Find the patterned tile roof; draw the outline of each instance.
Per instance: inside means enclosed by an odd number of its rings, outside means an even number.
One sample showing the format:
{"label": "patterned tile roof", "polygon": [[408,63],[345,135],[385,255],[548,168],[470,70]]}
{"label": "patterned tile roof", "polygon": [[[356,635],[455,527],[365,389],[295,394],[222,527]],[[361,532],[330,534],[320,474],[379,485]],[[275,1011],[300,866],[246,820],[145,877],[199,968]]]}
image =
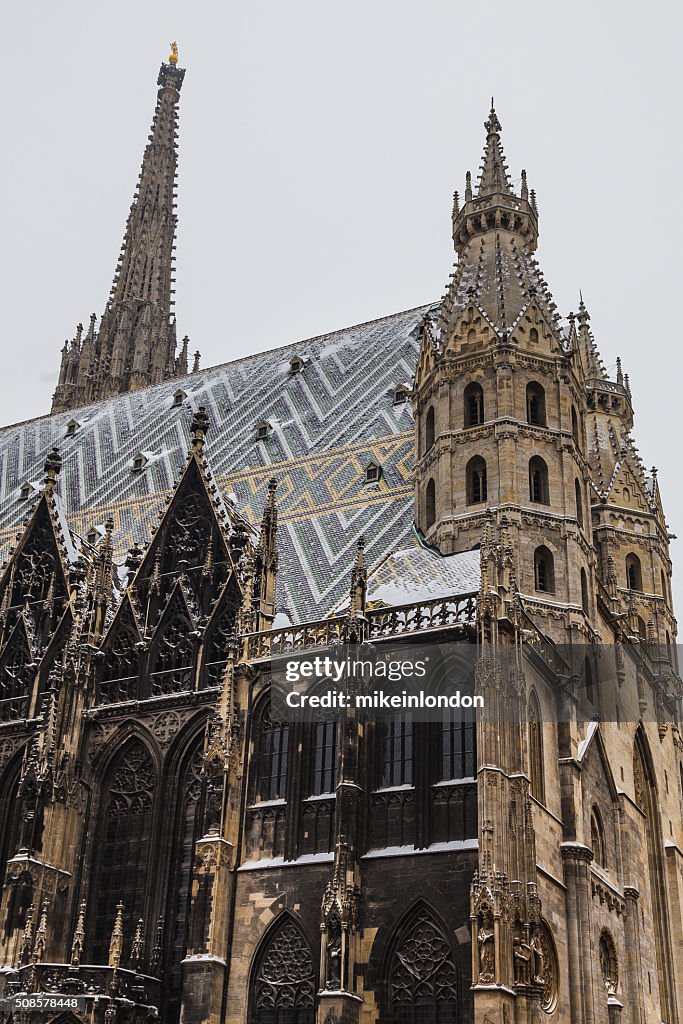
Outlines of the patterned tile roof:
{"label": "patterned tile roof", "polygon": [[[444,556],[424,546],[413,536],[412,545],[392,552],[369,573],[367,584],[367,604],[370,608],[387,606],[391,607],[433,600],[454,595],[478,592],[480,585],[480,550],[475,550]],[[343,608],[349,603],[346,597],[339,608]]]}
{"label": "patterned tile roof", "polygon": [[[180,474],[190,442],[191,409],[205,405],[211,424],[205,451],[222,493],[254,524],[259,522],[270,476],[278,479],[280,566],[278,588],[278,609],[295,622],[325,616],[346,594],[358,536],[365,535],[368,566],[373,567],[406,542],[412,526],[413,421],[410,403],[393,405],[393,388],[412,379],[418,352],[417,328],[429,305],[198,372],[187,377],[71,411],[0,429],[0,547],[5,554],[33,502],[21,498],[21,485],[42,480],[45,456],[57,444],[64,462],[58,485],[71,529],[82,535],[112,516],[117,558],[121,559],[133,541],[147,542],[159,511]],[[364,472],[371,461],[383,467],[379,482],[366,485]],[[293,372],[289,361],[296,355],[305,362],[300,372]],[[147,458],[143,470],[134,470],[132,462],[139,453]],[[258,423],[269,424],[266,439],[256,440]],[[174,394],[181,388],[187,396],[179,407],[174,406]],[[75,435],[67,437],[67,423],[77,420]]]}

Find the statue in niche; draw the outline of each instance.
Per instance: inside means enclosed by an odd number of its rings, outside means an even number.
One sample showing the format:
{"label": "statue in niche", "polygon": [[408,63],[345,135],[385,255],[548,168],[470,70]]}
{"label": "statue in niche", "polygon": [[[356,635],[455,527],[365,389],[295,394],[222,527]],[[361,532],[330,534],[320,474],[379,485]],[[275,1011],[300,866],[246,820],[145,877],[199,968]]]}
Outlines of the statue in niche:
{"label": "statue in niche", "polygon": [[495,958],[493,916],[491,910],[487,908],[480,912],[479,919],[478,934],[479,956],[479,983],[487,984],[494,981],[495,971]]}
{"label": "statue in niche", "polygon": [[514,938],[513,954],[515,983],[522,984],[529,984],[530,964],[533,954],[532,946],[519,937]]}
{"label": "statue in niche", "polygon": [[336,991],[340,989],[341,985],[342,936],[340,922],[334,917],[328,924],[328,937],[326,945],[326,989]]}
{"label": "statue in niche", "polygon": [[533,982],[539,984],[545,984],[545,955],[542,940],[537,928],[531,939],[530,947],[532,952],[532,958],[531,962]]}

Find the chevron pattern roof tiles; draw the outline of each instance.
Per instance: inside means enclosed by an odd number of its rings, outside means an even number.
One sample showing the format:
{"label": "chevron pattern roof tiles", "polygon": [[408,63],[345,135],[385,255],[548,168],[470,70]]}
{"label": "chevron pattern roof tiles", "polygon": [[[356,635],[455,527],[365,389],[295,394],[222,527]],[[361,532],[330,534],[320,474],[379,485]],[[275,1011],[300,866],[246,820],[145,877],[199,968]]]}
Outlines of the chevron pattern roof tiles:
{"label": "chevron pattern roof tiles", "polygon": [[[204,405],[211,421],[206,454],[220,489],[250,522],[259,523],[269,478],[278,478],[280,564],[277,606],[295,622],[325,615],[345,595],[358,537],[365,534],[368,565],[375,565],[407,538],[412,522],[413,421],[410,404],[392,404],[395,385],[412,379],[418,351],[417,328],[429,305],[226,364],[76,410],[8,426],[0,431],[0,547],[5,553],[31,504],[19,496],[22,483],[42,480],[45,457],[56,444],[64,461],[58,485],[71,529],[82,534],[111,515],[118,559],[134,541],[147,542],[159,511],[180,474],[190,442],[191,409]],[[383,467],[379,483],[365,484],[365,469],[371,460]],[[271,426],[267,438],[256,441],[256,426],[264,420]],[[296,353],[307,361],[301,371],[292,374],[290,360]],[[148,460],[141,472],[133,470],[133,458],[143,451]],[[180,407],[173,406],[173,394],[181,387],[188,397]],[[69,420],[80,423],[73,436],[66,436]]]}

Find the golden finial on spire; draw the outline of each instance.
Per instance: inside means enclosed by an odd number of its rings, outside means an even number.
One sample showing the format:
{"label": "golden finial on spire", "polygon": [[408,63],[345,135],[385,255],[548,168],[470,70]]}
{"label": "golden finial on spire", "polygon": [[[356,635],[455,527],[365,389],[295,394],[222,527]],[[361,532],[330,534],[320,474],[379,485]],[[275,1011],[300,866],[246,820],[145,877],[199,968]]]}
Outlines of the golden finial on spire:
{"label": "golden finial on spire", "polygon": [[170,45],[171,49],[171,53],[168,59],[169,63],[174,65],[178,65],[178,47],[176,41],[173,41]]}

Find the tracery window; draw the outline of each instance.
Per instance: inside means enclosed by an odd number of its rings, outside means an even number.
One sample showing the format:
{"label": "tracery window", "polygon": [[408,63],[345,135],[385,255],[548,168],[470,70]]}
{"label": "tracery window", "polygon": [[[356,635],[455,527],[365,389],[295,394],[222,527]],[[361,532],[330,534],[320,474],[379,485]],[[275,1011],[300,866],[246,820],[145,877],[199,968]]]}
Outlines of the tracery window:
{"label": "tracery window", "polygon": [[474,777],[476,769],[475,760],[475,748],[476,726],[474,722],[468,722],[449,717],[444,719],[441,726],[441,767],[440,780],[450,780]]}
{"label": "tracery window", "polygon": [[557,1008],[559,993],[559,968],[556,948],[552,933],[547,923],[542,920],[537,936],[542,956],[543,966],[543,990],[541,998],[541,1007],[547,1014],[552,1014]]}
{"label": "tracery window", "polygon": [[336,788],[337,772],[337,723],[335,719],[322,722],[314,723],[312,727],[313,731],[313,752],[312,777],[310,791],[312,795],[317,795],[334,793]]}
{"label": "tracery window", "polygon": [[115,703],[135,699],[138,695],[138,683],[139,655],[136,646],[139,638],[129,618],[129,614],[124,607],[120,613],[111,633],[105,642],[102,675],[98,689],[100,701],[106,703]]}
{"label": "tracery window", "polygon": [[28,638],[23,621],[19,619],[0,658],[0,721],[16,720],[26,715],[35,668],[29,647]]}
{"label": "tracery window", "polygon": [[286,799],[287,789],[289,732],[289,723],[272,721],[269,706],[263,712],[260,719],[257,736],[257,773],[255,791],[255,800],[260,801],[280,799]]}
{"label": "tracery window", "polygon": [[236,616],[240,598],[239,592],[233,576],[227,584],[223,594],[220,599],[220,606],[208,625],[206,633],[206,643],[204,660],[205,668],[203,675],[203,685],[207,687],[221,686],[226,666],[228,645],[235,632]]}
{"label": "tracery window", "polygon": [[6,615],[6,627],[8,631],[14,625],[22,608],[28,601],[33,618],[33,631],[38,645],[46,642],[63,609],[67,595],[64,576],[60,566],[53,529],[44,499],[39,506],[29,533],[22,541],[7,586],[10,592],[1,595]]}
{"label": "tracery window", "polygon": [[161,625],[154,641],[155,651],[150,678],[152,696],[185,691],[193,689],[193,673],[195,646],[190,634],[192,626],[185,616],[176,614]]}
{"label": "tracery window", "polygon": [[315,1019],[314,996],[316,989],[316,976],[310,947],[299,927],[289,916],[271,932],[257,958],[252,977],[249,1024],[314,1024]]}
{"label": "tracery window", "polygon": [[151,845],[153,804],[157,779],[150,753],[140,740],[135,739],[123,748],[110,769],[101,800],[100,822],[95,835],[95,883],[92,889],[94,905],[91,915],[92,927],[87,930],[93,937],[93,963],[106,963],[109,941],[118,903],[123,902],[125,910],[124,927],[124,943],[129,949],[133,931],[139,918],[145,916],[145,896],[148,884],[148,870],[152,853]]}
{"label": "tracery window", "polygon": [[177,823],[174,843],[175,861],[173,873],[174,883],[171,893],[172,948],[169,960],[169,970],[165,982],[170,997],[168,1011],[171,1018],[176,1017],[181,985],[181,962],[186,955],[188,940],[187,932],[191,882],[195,845],[201,833],[200,809],[202,788],[201,774],[203,763],[203,742],[198,742],[191,750],[185,761],[184,769],[181,773],[178,797]]}
{"label": "tracery window", "polygon": [[380,788],[413,784],[413,722],[408,716],[400,716],[379,723],[380,734],[378,747],[379,763],[378,779]]}
{"label": "tracery window", "polygon": [[0,791],[0,882],[4,881],[5,870],[7,861],[17,853],[20,830],[20,823],[19,806],[17,800],[21,760],[15,755],[12,765],[5,769],[2,787]]}
{"label": "tracery window", "polygon": [[390,963],[388,983],[388,1001],[390,1009],[386,1019],[396,1024],[455,1024],[458,1020],[458,974],[452,945],[427,909],[421,907],[410,918],[399,934]]}

